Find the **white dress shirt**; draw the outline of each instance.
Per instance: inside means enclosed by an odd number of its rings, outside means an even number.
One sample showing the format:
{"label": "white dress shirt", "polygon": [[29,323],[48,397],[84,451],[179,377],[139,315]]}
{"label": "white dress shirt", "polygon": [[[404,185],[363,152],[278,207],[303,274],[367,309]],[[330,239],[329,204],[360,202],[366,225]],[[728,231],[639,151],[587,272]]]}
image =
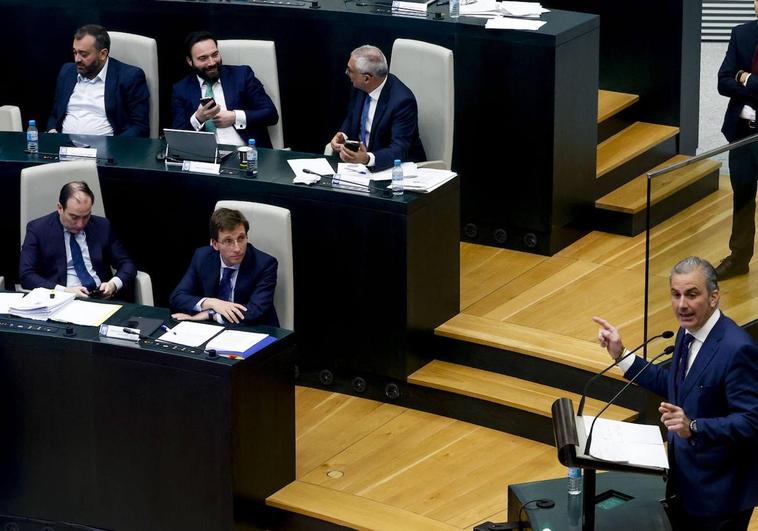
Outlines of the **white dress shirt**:
{"label": "white dress shirt", "polygon": [[[374,118],[379,98],[383,88],[386,84],[387,78],[385,80],[373,91],[366,96],[371,99],[370,100],[365,129],[366,129],[365,146],[368,147]],[[375,165],[375,157],[373,153],[369,152],[368,151],[369,161],[366,166],[371,167]],[[349,140],[346,134],[342,133],[344,140]],[[359,138],[356,140],[360,140],[360,136]]]}
{"label": "white dress shirt", "polygon": [[84,134],[113,136],[113,129],[107,118],[105,107],[105,84],[109,60],[108,58],[100,71],[92,80],[77,74],[77,81],[68,103],[67,112],[62,124],[61,132],[67,134]]}
{"label": "white dress shirt", "polygon": [[[233,110],[236,117],[234,127],[217,128],[215,132],[217,143],[240,146],[245,144],[236,130],[241,130],[246,128],[246,115],[244,111],[240,110]],[[219,79],[212,84],[213,98],[222,111],[227,110],[223,88]],[[203,126],[197,119],[194,112],[190,118],[190,122],[196,131],[202,130]],[[198,76],[196,76],[200,85],[201,97],[205,95],[205,80]]]}
{"label": "white dress shirt", "polygon": [[[230,300],[234,301],[234,294],[236,286],[236,281],[241,264],[231,265],[232,266],[226,264],[221,256],[219,256],[221,265],[219,275],[219,283],[223,277],[224,268],[231,268],[233,271],[230,278],[231,285]],[[203,311],[202,304],[209,297],[204,297],[194,306],[194,311],[198,312]],[[221,324],[225,324],[225,321],[221,315],[215,313],[214,320]]]}
{"label": "white dress shirt", "polygon": [[[698,353],[713,328],[721,315],[720,310],[717,308],[700,329],[693,331],[685,331],[694,337],[690,347],[687,362],[685,377],[694,363]],[[636,356],[631,356],[619,362],[618,366],[624,374],[632,365]]]}
{"label": "white dress shirt", "polygon": [[[74,268],[70,247],[70,239],[72,235],[69,231],[64,230],[64,243],[66,251],[66,286],[55,285],[57,290],[62,290],[66,287],[72,287],[81,286],[82,284]],[[84,264],[88,272],[92,277],[98,287],[100,286],[101,280],[93,267],[86,239],[86,232],[83,230],[74,236],[75,240],[79,245],[81,251]],[[124,284],[120,278],[113,276],[111,280],[118,292]]]}

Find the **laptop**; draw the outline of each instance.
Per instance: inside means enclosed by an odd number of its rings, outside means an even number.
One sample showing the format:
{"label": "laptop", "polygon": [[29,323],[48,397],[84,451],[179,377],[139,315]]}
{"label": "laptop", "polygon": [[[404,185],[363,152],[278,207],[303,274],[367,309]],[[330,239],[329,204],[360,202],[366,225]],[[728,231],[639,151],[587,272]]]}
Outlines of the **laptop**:
{"label": "laptop", "polygon": [[170,129],[163,129],[167,143],[165,157],[166,163],[180,163],[186,160],[202,162],[216,163],[220,163],[232,154],[235,151],[227,150],[219,150],[216,142],[215,133],[202,131],[193,131]]}

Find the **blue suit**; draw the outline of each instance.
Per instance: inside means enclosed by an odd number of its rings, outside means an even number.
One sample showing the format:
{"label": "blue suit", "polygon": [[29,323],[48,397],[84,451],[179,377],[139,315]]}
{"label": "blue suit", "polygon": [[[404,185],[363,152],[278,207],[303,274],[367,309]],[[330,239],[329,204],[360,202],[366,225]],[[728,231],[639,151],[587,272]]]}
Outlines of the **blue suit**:
{"label": "blue suit", "polygon": [[[419,136],[418,125],[418,112],[416,100],[412,92],[394,74],[388,74],[386,82],[380,94],[373,119],[367,150],[375,155],[375,170],[390,168],[395,160],[418,162],[426,160],[426,155]],[[348,108],[348,113],[340,129],[344,133],[352,140],[360,139],[362,109],[368,94],[353,87]]]}
{"label": "blue suit", "polygon": [[[276,259],[248,244],[245,256],[242,261],[236,280],[233,302],[241,304],[247,308],[243,324],[250,325],[260,324],[274,326],[280,326],[273,303],[274,294],[276,285],[278,264]],[[221,275],[221,261],[219,253],[209,245],[196,250],[188,270],[170,297],[170,307],[174,311],[192,314],[197,303],[204,297],[217,297]]]}
{"label": "blue suit", "polygon": [[[109,58],[105,86],[105,112],[115,136],[149,137],[149,94],[144,73],[140,68],[123,63],[113,58]],[[61,69],[57,80],[54,104],[47,125],[47,130],[56,129],[60,132],[67,113],[68,103],[77,82],[77,71],[74,63],[65,63]]]}
{"label": "blue suit", "polygon": [[[66,250],[64,236],[64,228],[56,211],[28,223],[20,258],[20,276],[22,288],[31,289],[38,287],[53,288],[57,285],[66,286],[67,278]],[[137,273],[137,268],[126,252],[125,248],[116,238],[109,221],[105,218],[92,215],[84,230],[88,249],[92,265],[101,281],[105,282],[112,278],[111,267],[116,269],[116,276],[120,278],[126,288],[132,285]]]}
{"label": "blue suit", "polygon": [[[243,110],[246,116],[246,129],[236,130],[246,145],[250,138],[254,138],[258,147],[271,148],[271,143],[267,127],[276,124],[279,118],[276,108],[262,85],[249,66],[221,65],[219,75],[227,110]],[[173,129],[194,130],[189,119],[197,110],[201,96],[201,88],[197,76],[193,73],[174,85],[172,95]]]}
{"label": "blue suit", "polygon": [[[697,420],[698,433],[687,440],[672,433],[668,435],[670,459],[678,496],[684,509],[691,514],[701,516],[717,516],[746,510],[758,505],[758,402],[758,349],[748,334],[727,317],[722,314],[702,345],[677,395],[674,378],[678,369],[679,353],[683,343],[684,331],[680,328],[676,339],[674,360],[670,367],[664,368],[652,365],[635,380],[641,385],[681,407],[688,418]],[[646,364],[638,357],[624,376],[629,379],[639,372]]]}

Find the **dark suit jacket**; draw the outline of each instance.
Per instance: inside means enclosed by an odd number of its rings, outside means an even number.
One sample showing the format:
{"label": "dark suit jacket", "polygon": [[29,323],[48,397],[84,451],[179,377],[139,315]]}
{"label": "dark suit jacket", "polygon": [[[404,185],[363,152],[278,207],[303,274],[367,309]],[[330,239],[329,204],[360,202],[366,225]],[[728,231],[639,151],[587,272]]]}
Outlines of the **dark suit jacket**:
{"label": "dark suit jacket", "polygon": [[[652,365],[638,377],[638,383],[683,408],[688,418],[697,420],[698,434],[688,440],[669,433],[669,454],[673,453],[672,468],[678,479],[678,494],[686,510],[692,514],[708,516],[722,515],[748,509],[758,504],[758,399],[758,349],[748,334],[727,317],[722,314],[699,351],[676,399],[674,380],[684,332],[680,327],[676,340],[674,360],[670,367],[664,368]],[[629,379],[639,372],[646,363],[638,357],[624,376]]]}
{"label": "dark suit jacket", "polygon": [[[258,147],[272,147],[267,127],[276,124],[279,118],[276,108],[262,85],[249,66],[221,65],[220,78],[227,110],[243,110],[246,115],[246,129],[237,131],[246,144],[250,138],[254,138]],[[172,95],[173,129],[194,130],[190,122],[191,116],[196,112],[201,96],[201,87],[194,72],[174,85]]]}
{"label": "dark suit jacket", "polygon": [[722,132],[727,140],[731,142],[738,140],[737,126],[739,119],[739,115],[744,105],[749,104],[758,110],[758,72],[750,76],[745,87],[734,78],[739,70],[751,72],[753,55],[758,44],[758,21],[753,21],[734,27],[732,31],[726,55],[718,73],[718,90],[720,94],[730,98],[723,123]]}
{"label": "dark suit jacket", "polygon": [[[123,63],[113,58],[109,58],[105,87],[105,109],[107,118],[113,129],[115,136],[149,137],[149,94],[144,73],[140,68]],[[54,104],[47,125],[47,130],[56,129],[60,132],[67,113],[68,103],[77,81],[77,71],[74,63],[66,63],[61,69],[57,80]]]}
{"label": "dark suit jacket", "polygon": [[[66,252],[63,227],[57,211],[28,223],[20,258],[20,276],[22,288],[31,289],[38,287],[53,288],[56,284],[65,286],[67,281]],[[105,218],[92,215],[85,229],[86,240],[92,264],[101,281],[105,282],[112,278],[111,267],[116,268],[116,276],[120,278],[127,290],[132,286],[137,272],[137,268],[126,252],[125,248],[116,238],[109,221]]]}
{"label": "dark suit jacket", "polygon": [[[276,284],[278,263],[276,259],[249,244],[237,275],[234,293],[234,302],[244,305],[247,309],[243,323],[249,325],[260,324],[274,326],[280,326],[273,303]],[[214,250],[210,245],[196,250],[188,270],[170,297],[170,307],[174,311],[192,314],[197,303],[204,297],[216,297],[220,282],[221,264],[219,252]]]}
{"label": "dark suit jacket", "polygon": [[[372,129],[367,150],[375,155],[375,170],[390,168],[395,160],[418,162],[426,160],[426,155],[419,136],[418,125],[418,112],[416,100],[412,92],[393,74],[389,74],[385,85],[380,94],[372,124]],[[352,140],[358,140],[360,136],[362,109],[368,94],[353,87],[347,115],[340,129]]]}

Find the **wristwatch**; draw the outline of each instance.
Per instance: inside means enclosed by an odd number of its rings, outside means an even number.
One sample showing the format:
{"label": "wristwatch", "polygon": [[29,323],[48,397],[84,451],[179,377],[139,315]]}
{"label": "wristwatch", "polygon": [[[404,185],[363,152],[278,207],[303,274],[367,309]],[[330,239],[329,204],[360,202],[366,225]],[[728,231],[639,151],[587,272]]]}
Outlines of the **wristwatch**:
{"label": "wristwatch", "polygon": [[696,434],[698,433],[697,421],[698,420],[694,419],[690,421],[689,426],[691,433]]}

